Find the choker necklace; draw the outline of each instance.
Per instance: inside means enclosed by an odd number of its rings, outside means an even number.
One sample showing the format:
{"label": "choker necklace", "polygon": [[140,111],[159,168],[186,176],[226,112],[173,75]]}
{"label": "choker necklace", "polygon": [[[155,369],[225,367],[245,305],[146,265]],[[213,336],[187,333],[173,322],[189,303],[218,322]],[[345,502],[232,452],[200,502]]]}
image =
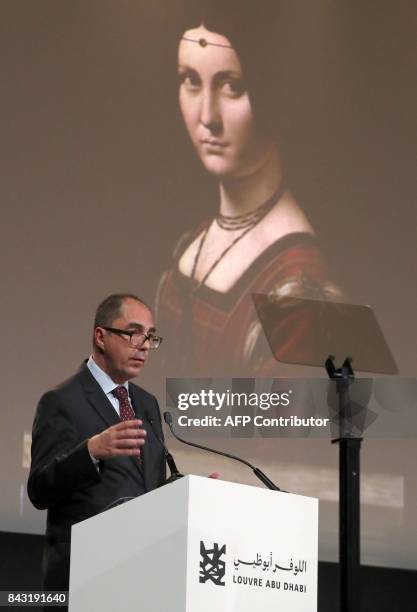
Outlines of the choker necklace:
{"label": "choker necklace", "polygon": [[245,229],[256,225],[272,208],[282,195],[282,184],[279,189],[274,192],[268,199],[253,210],[243,214],[230,216],[221,214],[220,212],[216,215],[215,220],[219,227],[227,231],[232,231],[240,229]]}
{"label": "choker necklace", "polygon": [[[220,227],[229,231],[239,229],[243,230],[222,252],[218,258],[214,262],[198,284],[194,287],[193,292],[199,290],[213,271],[232,248],[262,220],[266,215],[281,198],[285,190],[282,183],[277,190],[263,203],[254,210],[243,215],[233,216],[232,217],[218,214],[214,219]],[[197,267],[201,254],[211,224],[210,222],[205,229],[201,238],[199,245],[193,264],[190,280],[195,281],[195,276]],[[229,220],[226,222],[227,228],[221,225],[225,219]],[[239,221],[236,225],[233,221]],[[233,223],[233,227],[229,224]]]}

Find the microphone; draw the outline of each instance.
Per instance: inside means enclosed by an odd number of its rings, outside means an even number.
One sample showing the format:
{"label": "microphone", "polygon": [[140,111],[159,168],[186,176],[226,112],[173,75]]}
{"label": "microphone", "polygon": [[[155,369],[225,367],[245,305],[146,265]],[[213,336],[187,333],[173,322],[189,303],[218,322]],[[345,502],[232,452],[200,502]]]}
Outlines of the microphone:
{"label": "microphone", "polygon": [[125,503],[136,498],[133,496],[127,496],[119,498],[118,498],[106,506],[101,512],[104,512],[113,508],[117,506]]}
{"label": "microphone", "polygon": [[168,465],[171,475],[167,482],[171,482],[180,478],[184,475],[180,473],[177,467],[173,457],[169,451],[162,438],[158,434],[154,427],[152,418],[147,410],[145,414],[146,419],[149,423],[156,438],[162,447],[164,451],[166,461]]}
{"label": "microphone", "polygon": [[269,479],[262,471],[245,460],[239,457],[195,443],[188,442],[177,435],[174,430],[172,424],[172,414],[166,410],[163,415],[165,421],[174,437],[180,442],[193,447],[226,457],[237,461],[249,467],[257,477],[265,486],[271,490],[286,492],[282,490]]}

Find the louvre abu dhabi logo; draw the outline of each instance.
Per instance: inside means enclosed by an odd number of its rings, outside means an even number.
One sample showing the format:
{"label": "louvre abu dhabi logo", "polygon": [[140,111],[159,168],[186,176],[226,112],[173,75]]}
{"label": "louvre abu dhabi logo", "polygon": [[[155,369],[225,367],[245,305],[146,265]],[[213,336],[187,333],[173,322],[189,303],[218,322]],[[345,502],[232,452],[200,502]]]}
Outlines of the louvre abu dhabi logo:
{"label": "louvre abu dhabi logo", "polygon": [[202,583],[209,581],[213,582],[216,586],[225,586],[225,582],[224,580],[226,568],[226,564],[223,558],[226,553],[226,547],[225,543],[221,548],[218,543],[211,544],[211,547],[207,547],[203,541],[200,541],[200,569],[199,582]]}
{"label": "louvre abu dhabi logo", "polygon": [[[226,561],[226,544],[212,543],[207,544],[200,539],[200,547],[199,582],[204,584],[210,582],[217,586],[226,586],[226,573],[227,561],[229,561],[230,574],[227,580],[228,585],[240,589],[263,589],[292,592],[296,594],[307,594],[307,578],[308,568],[307,559],[296,559],[292,555],[290,559],[283,560],[271,552],[263,555],[259,552],[249,558],[234,556],[234,562],[230,558]],[[229,558],[231,555],[231,551],[229,546]]]}

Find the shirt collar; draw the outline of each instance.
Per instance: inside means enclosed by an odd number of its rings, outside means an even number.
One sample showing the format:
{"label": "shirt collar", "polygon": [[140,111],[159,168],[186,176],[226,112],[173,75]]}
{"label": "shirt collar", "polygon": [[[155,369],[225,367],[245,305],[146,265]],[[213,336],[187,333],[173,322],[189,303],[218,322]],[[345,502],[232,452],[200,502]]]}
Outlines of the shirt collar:
{"label": "shirt collar", "polygon": [[113,381],[113,379],[101,368],[98,365],[94,360],[92,354],[88,360],[86,365],[93,376],[102,389],[107,395],[111,394],[114,389],[119,386],[124,386],[129,393],[129,385],[127,381],[121,385]]}

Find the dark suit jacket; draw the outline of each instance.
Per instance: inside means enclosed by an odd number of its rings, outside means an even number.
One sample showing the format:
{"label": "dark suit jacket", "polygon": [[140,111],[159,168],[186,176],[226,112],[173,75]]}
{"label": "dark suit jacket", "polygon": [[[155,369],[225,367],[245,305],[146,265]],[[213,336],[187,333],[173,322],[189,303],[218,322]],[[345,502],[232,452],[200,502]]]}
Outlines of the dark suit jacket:
{"label": "dark suit jacket", "polygon": [[119,417],[103,391],[85,364],[78,373],[57,388],[44,394],[38,405],[33,427],[32,442],[32,460],[28,483],[28,494],[33,504],[39,509],[47,509],[46,546],[44,560],[44,589],[49,590],[67,590],[68,586],[71,525],[101,512],[119,498],[138,496],[163,484],[165,480],[165,460],[161,444],[157,440],[152,428],[162,437],[161,419],[156,398],[137,385],[129,383],[129,392],[136,415],[144,421],[143,428],[147,430],[146,444],[142,447],[141,460],[136,457],[119,457],[101,461],[98,471],[89,454],[87,447],[87,439],[119,422]]}

